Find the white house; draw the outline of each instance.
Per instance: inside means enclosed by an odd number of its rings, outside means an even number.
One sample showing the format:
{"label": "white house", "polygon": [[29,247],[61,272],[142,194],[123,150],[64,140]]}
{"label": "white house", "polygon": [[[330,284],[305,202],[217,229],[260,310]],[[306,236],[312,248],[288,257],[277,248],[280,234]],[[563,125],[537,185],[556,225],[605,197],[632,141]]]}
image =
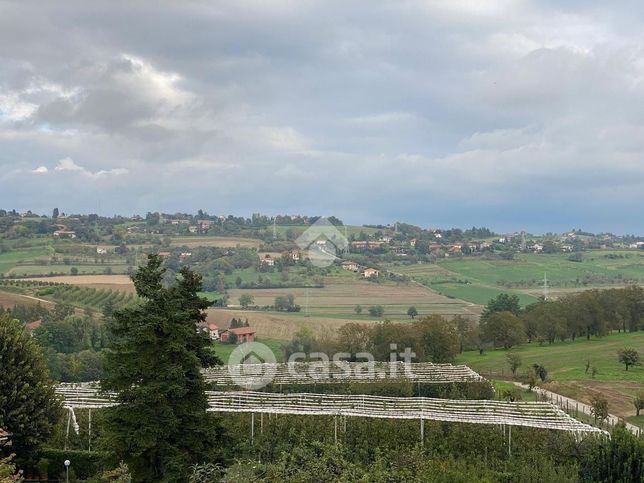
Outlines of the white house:
{"label": "white house", "polygon": [[341,265],[342,269],[351,271],[356,272],[357,272],[359,267],[357,263],[352,261],[343,261]]}
{"label": "white house", "polygon": [[374,277],[378,277],[379,275],[379,271],[373,268],[368,268],[363,271],[363,277],[368,278]]}

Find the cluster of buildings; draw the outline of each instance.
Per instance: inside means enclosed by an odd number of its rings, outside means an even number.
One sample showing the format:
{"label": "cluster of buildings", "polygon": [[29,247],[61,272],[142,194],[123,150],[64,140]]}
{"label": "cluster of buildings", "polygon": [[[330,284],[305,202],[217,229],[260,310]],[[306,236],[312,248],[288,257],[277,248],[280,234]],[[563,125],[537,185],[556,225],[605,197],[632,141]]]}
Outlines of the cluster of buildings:
{"label": "cluster of buildings", "polygon": [[[358,273],[361,269],[358,263],[348,260],[341,263],[342,269]],[[379,270],[372,268],[363,268],[362,271],[362,276],[366,278],[379,277]]]}
{"label": "cluster of buildings", "polygon": [[203,323],[198,326],[198,330],[208,334],[211,340],[226,343],[230,343],[233,338],[236,344],[241,344],[247,342],[254,342],[256,334],[256,330],[250,327],[243,327],[222,329],[213,323]]}

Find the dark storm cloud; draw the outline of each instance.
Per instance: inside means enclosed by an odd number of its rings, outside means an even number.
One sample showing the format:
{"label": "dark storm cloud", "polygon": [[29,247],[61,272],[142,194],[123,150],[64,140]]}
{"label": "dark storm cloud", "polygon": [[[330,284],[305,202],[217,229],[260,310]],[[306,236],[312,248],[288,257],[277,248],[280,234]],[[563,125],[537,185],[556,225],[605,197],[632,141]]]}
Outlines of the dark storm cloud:
{"label": "dark storm cloud", "polygon": [[644,126],[640,106],[644,98],[644,49],[638,3],[627,7],[606,6],[605,2],[463,1],[414,0],[373,2],[232,0],[213,2],[3,2],[0,7],[0,206],[49,211],[54,204],[68,211],[130,212],[152,210],[206,210],[216,213],[284,212],[333,213],[355,222],[413,221],[423,225],[487,224],[499,229],[553,230],[580,227],[633,232],[644,228],[635,215],[644,182]]}

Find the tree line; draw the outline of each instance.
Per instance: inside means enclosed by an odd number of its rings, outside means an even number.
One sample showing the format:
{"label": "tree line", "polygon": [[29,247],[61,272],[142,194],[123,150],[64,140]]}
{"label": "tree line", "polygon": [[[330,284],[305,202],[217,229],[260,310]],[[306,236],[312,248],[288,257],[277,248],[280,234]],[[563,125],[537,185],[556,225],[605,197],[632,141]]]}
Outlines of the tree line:
{"label": "tree line", "polygon": [[567,295],[554,300],[541,299],[537,302],[522,308],[517,295],[501,294],[487,304],[480,318],[480,349],[501,347],[508,348],[527,342],[534,342],[551,344],[557,341],[574,340],[579,337],[604,336],[614,331],[623,332],[634,332],[644,328],[644,289],[634,285],[623,288],[602,290],[595,289]]}

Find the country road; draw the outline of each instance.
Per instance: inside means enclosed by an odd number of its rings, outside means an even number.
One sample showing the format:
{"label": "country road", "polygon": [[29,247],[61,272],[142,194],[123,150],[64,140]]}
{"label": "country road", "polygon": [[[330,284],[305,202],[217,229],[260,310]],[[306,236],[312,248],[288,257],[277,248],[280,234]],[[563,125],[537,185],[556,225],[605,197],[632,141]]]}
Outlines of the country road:
{"label": "country road", "polygon": [[[553,392],[537,387],[536,386],[533,390],[538,394],[558,406],[565,411],[577,410],[586,415],[593,417],[592,408],[588,405],[582,402]],[[614,426],[620,422],[624,423],[627,429],[636,435],[640,435],[644,434],[644,430],[632,424],[627,422],[615,415],[609,414],[607,421],[609,425]],[[519,382],[511,381],[517,386],[527,390],[530,389],[528,385]]]}

